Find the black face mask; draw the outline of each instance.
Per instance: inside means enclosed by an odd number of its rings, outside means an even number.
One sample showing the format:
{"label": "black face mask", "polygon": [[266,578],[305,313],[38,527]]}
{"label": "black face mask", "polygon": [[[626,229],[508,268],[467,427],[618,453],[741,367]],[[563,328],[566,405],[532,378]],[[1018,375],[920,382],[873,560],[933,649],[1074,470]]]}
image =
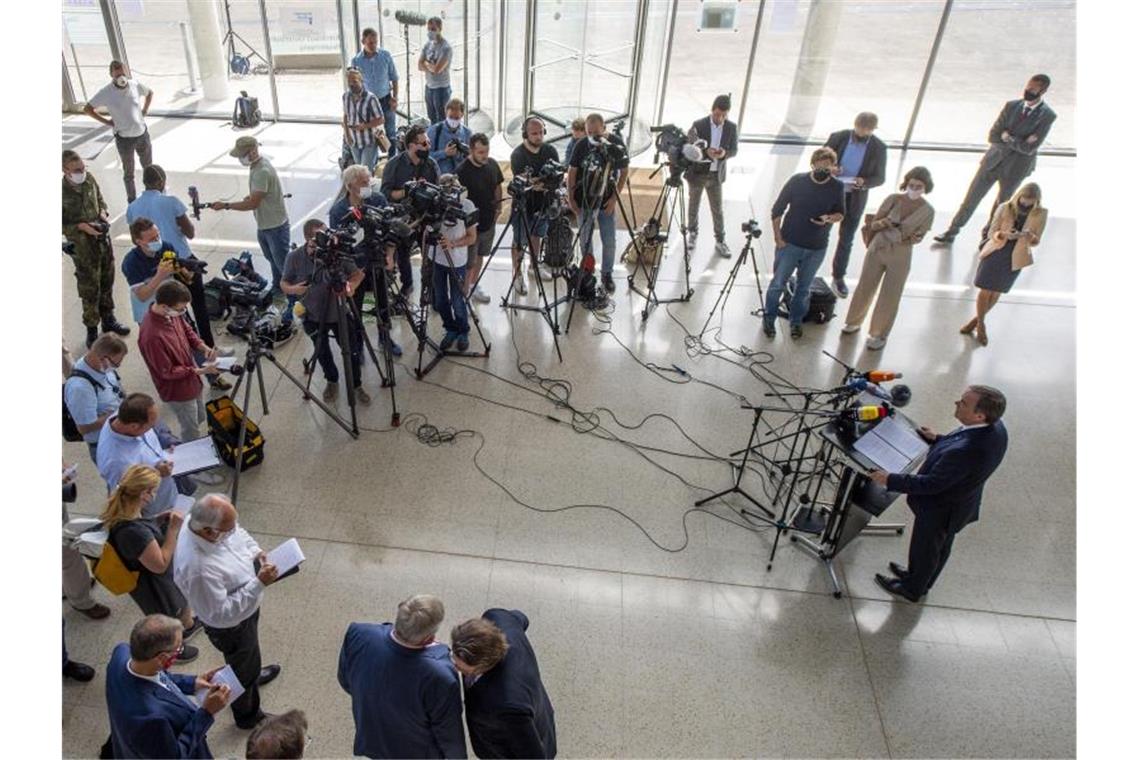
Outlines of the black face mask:
{"label": "black face mask", "polygon": [[430,152],[428,148],[420,147],[416,149],[415,154],[419,160],[423,160],[429,158]]}
{"label": "black face mask", "polygon": [[868,136],[860,136],[856,133],[852,131],[851,138],[855,142],[861,143],[865,142],[869,139]]}
{"label": "black face mask", "polygon": [[1024,100],[1032,102],[1037,100],[1042,94],[1028,89],[1023,92]]}
{"label": "black face mask", "polygon": [[1018,204],[1022,211],[1028,211],[1033,207],[1034,203],[1033,201],[1019,201]]}
{"label": "black face mask", "polygon": [[814,169],[811,176],[817,181],[821,182],[831,176],[831,172],[827,169],[821,169]]}

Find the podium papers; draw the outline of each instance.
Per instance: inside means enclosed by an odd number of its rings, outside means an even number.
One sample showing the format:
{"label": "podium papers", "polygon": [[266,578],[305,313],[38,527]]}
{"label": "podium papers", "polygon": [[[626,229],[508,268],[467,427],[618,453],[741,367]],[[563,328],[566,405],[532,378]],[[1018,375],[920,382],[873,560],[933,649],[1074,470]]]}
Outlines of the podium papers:
{"label": "podium papers", "polygon": [[212,438],[208,435],[204,437],[180,444],[174,447],[171,457],[173,464],[172,475],[176,476],[188,474],[220,466],[221,462],[216,451]]}
{"label": "podium papers", "polygon": [[[210,682],[211,684],[220,685],[227,685],[230,689],[230,693],[226,704],[227,706],[243,694],[245,690],[238,679],[231,665],[227,665],[214,675]],[[208,689],[200,689],[194,694],[200,705],[203,703],[207,695]]]}
{"label": "podium papers", "polygon": [[300,565],[306,559],[296,538],[291,538],[266,554],[266,560],[277,567],[279,578]]}
{"label": "podium papers", "polygon": [[888,417],[854,442],[853,448],[871,460],[876,466],[889,473],[903,473],[912,463],[926,452],[928,448],[927,444],[912,430],[892,417]]}

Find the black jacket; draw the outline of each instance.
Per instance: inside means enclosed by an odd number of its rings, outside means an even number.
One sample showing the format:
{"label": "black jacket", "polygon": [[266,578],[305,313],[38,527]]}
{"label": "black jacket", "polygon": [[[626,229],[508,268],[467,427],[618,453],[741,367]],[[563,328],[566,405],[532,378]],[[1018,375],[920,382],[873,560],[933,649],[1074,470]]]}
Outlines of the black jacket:
{"label": "black jacket", "polygon": [[[856,176],[862,177],[864,181],[863,189],[867,190],[882,185],[885,180],[885,172],[887,156],[887,149],[885,143],[875,136],[871,134],[860,170]],[[835,151],[840,162],[844,152],[849,144],[853,133],[852,128],[833,132],[826,141],[825,146]]]}
{"label": "black jacket", "polygon": [[[724,183],[727,173],[726,161],[736,156],[738,149],[738,142],[737,127],[735,123],[726,119],[724,124],[720,148],[726,151],[725,157],[720,160],[717,173],[719,182]],[[711,140],[711,116],[707,116],[694,122],[687,133],[690,143],[697,139],[702,139],[707,142]],[[685,171],[685,176],[690,178],[695,175],[706,175],[710,173],[710,163],[699,163],[691,166]],[[705,154],[706,160],[709,155]]]}
{"label": "black jacket", "polygon": [[479,758],[555,758],[557,750],[553,707],[542,683],[536,657],[525,633],[530,621],[520,610],[488,609],[482,616],[500,628],[506,636],[509,646],[506,656],[496,667],[484,674],[471,687],[465,687],[466,720],[472,748]]}

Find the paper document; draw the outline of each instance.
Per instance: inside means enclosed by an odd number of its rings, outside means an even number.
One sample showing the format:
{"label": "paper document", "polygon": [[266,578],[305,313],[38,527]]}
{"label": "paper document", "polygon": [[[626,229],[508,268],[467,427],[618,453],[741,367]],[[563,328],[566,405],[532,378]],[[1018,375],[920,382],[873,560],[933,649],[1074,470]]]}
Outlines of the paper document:
{"label": "paper document", "polygon": [[239,362],[237,357],[220,357],[215,360],[215,365],[218,370],[227,371]]}
{"label": "paper document", "polygon": [[[238,679],[231,665],[227,665],[214,675],[210,682],[216,684],[229,686],[230,692],[226,705],[229,705],[246,691]],[[203,703],[208,691],[207,689],[199,689],[195,695],[199,703]]]}
{"label": "paper document", "polygon": [[876,466],[889,473],[898,473],[903,471],[909,463],[909,459],[871,431],[858,439],[854,445],[855,449],[870,459]]}
{"label": "paper document", "polygon": [[927,450],[928,446],[918,435],[903,423],[894,418],[886,418],[854,443],[855,450],[865,455],[880,468],[890,473],[904,472],[910,463],[924,454]]}
{"label": "paper document", "polygon": [[927,451],[928,446],[924,440],[908,426],[895,418],[891,417],[884,420],[875,427],[874,432],[894,448],[903,454],[910,460],[917,458]]}
{"label": "paper document", "polygon": [[180,494],[175,497],[174,503],[171,508],[172,511],[184,516],[188,513],[188,510],[194,505],[194,499],[189,496]]}
{"label": "paper document", "polygon": [[277,567],[279,576],[288,572],[304,561],[305,557],[296,538],[291,538],[266,554],[268,561]]}
{"label": "paper document", "polygon": [[174,447],[171,457],[174,466],[172,474],[176,476],[195,472],[221,465],[211,437],[205,436],[198,439],[180,444]]}

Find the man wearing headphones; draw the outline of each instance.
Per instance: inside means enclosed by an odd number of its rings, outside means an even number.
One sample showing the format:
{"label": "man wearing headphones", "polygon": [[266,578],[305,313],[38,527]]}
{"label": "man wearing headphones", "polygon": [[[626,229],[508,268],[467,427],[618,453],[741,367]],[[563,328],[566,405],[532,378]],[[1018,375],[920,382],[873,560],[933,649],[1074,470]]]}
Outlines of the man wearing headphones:
{"label": "man wearing headphones", "polygon": [[[512,246],[513,274],[516,291],[519,295],[527,295],[525,263],[522,254],[523,246],[524,224],[530,229],[530,247],[537,255],[548,228],[548,220],[537,216],[543,205],[542,191],[556,189],[543,187],[540,183],[532,183],[533,190],[527,194],[525,215],[512,214],[514,241]],[[528,171],[536,177],[542,166],[551,160],[557,163],[559,159],[556,148],[544,142],[546,131],[544,122],[536,116],[530,116],[524,121],[522,131],[523,142],[512,151],[511,158],[512,175],[517,176]]]}

